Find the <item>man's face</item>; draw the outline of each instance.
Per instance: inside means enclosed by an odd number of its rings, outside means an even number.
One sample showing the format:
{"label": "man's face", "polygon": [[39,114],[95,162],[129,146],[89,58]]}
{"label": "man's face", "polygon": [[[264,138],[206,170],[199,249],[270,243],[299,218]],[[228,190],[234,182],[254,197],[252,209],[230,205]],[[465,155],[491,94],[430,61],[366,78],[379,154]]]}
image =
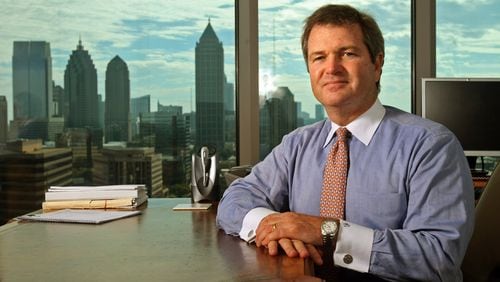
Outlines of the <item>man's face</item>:
{"label": "man's face", "polygon": [[342,116],[342,122],[349,122],[366,111],[373,103],[377,96],[376,82],[380,80],[383,55],[378,55],[375,64],[371,60],[369,52],[363,41],[362,31],[358,24],[338,26],[330,25],[317,25],[312,28],[308,41],[308,65],[312,89],[316,98],[325,108],[331,119],[336,122],[334,116]]}

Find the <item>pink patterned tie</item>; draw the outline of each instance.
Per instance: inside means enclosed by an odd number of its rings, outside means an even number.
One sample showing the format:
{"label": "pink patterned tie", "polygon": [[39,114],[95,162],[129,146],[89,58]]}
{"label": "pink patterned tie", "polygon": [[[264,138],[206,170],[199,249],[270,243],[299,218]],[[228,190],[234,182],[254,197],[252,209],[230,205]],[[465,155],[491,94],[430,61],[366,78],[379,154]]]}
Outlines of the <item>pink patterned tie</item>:
{"label": "pink patterned tie", "polygon": [[347,138],[349,131],[344,127],[340,127],[336,132],[338,138],[336,142],[332,147],[328,156],[323,175],[323,185],[320,203],[320,216],[331,217],[340,219],[344,219],[345,196],[347,180],[349,160]]}

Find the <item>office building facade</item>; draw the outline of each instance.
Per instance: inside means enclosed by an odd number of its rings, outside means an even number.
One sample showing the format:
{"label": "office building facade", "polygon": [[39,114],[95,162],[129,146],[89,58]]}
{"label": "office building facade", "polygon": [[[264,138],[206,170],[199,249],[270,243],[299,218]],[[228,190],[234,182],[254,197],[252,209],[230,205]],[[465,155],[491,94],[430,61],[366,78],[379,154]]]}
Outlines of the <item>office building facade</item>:
{"label": "office building facade", "polygon": [[140,115],[143,113],[150,113],[151,111],[151,99],[150,95],[146,95],[139,97],[135,98],[131,98],[130,103],[130,104],[131,135],[133,139],[139,133]]}
{"label": "office building facade", "polygon": [[115,56],[108,64],[106,69],[105,94],[105,142],[116,141],[128,141],[130,128],[129,118],[130,110],[130,88],[129,71],[127,65],[119,56]]}
{"label": "office building facade", "polygon": [[56,147],[61,148],[70,148],[73,155],[73,161],[72,165],[73,171],[73,183],[76,185],[92,185],[92,160],[99,154],[100,146],[93,141],[93,137],[94,131],[88,128],[68,128],[61,134],[59,134],[56,140]]}
{"label": "office building facade", "polygon": [[60,148],[42,148],[42,142],[39,138],[38,140],[20,140],[9,142],[4,150],[0,150],[0,182],[2,186],[0,190],[0,224],[4,223],[11,218],[40,209],[41,205],[44,200],[45,192],[50,186],[64,186],[72,184],[72,153],[70,149]]}
{"label": "office building facade", "polygon": [[143,140],[144,139],[152,138],[156,152],[161,153],[166,156],[172,157],[176,159],[186,153],[187,148],[186,129],[185,118],[182,113],[182,106],[165,106],[158,103],[158,112],[146,113],[141,114],[140,123],[140,134]]}
{"label": "office building facade", "polygon": [[153,197],[163,197],[167,192],[163,190],[162,167],[162,155],[154,152],[154,148],[129,148],[113,147],[111,148],[103,148],[100,155],[94,159],[93,184],[98,185],[123,184],[145,184],[148,192],[148,196]]}

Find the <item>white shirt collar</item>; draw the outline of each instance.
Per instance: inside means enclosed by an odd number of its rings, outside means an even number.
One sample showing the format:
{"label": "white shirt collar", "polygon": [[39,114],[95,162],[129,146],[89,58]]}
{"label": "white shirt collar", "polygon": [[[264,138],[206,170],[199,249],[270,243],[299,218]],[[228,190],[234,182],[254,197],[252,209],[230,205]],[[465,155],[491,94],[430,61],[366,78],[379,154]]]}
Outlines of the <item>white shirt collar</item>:
{"label": "white shirt collar", "polygon": [[[371,140],[375,132],[384,117],[386,110],[380,102],[378,98],[373,105],[364,113],[357,118],[346,126],[345,126],[351,133],[354,136],[359,140],[365,145],[367,146]],[[340,126],[331,121],[332,127],[325,141],[324,147],[326,147],[333,137],[333,136],[336,131]]]}

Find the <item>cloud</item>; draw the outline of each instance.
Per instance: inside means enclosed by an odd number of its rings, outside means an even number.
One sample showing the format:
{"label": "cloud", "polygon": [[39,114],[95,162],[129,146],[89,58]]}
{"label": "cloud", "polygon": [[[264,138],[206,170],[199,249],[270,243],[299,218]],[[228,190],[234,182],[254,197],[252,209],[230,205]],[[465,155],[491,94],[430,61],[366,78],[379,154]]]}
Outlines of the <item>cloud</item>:
{"label": "cloud", "polygon": [[476,6],[485,5],[490,4],[496,2],[493,0],[475,0],[472,2],[469,0],[440,0],[438,1],[443,3],[441,4],[454,4],[465,7],[466,8],[473,8]]}
{"label": "cloud", "polygon": [[495,66],[498,61],[497,57],[500,52],[500,24],[490,25],[487,27],[479,27],[465,23],[459,22],[443,22],[438,25],[437,38],[437,76],[464,76],[469,77],[473,76],[494,77],[498,77],[499,71]]}

